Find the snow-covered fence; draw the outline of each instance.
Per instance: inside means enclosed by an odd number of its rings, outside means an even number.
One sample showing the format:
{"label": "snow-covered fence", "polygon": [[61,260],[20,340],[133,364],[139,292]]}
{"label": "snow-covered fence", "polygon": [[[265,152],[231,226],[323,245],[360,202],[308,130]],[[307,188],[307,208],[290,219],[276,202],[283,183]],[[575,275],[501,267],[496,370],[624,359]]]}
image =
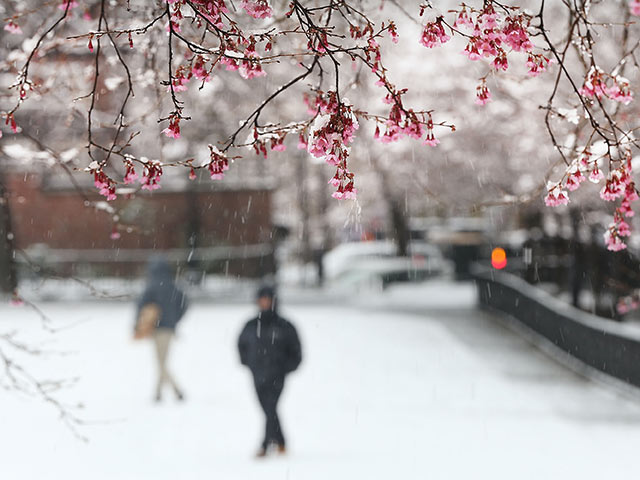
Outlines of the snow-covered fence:
{"label": "snow-covered fence", "polygon": [[178,248],[158,250],[144,249],[55,249],[42,245],[26,250],[25,255],[15,257],[24,273],[23,277],[40,276],[40,273],[54,273],[59,276],[101,277],[106,274],[128,277],[140,275],[144,270],[147,262],[152,256],[160,254],[170,262],[183,265],[197,265],[202,271],[253,277],[273,272],[273,245],[269,243],[195,248]]}
{"label": "snow-covered fence", "polygon": [[601,372],[609,376],[640,388],[640,330],[636,326],[620,324],[579,310],[540,289],[509,273],[476,269],[474,273],[481,307],[506,314],[514,323],[515,327],[525,327],[525,331],[533,334],[543,347],[556,347],[546,350],[556,354],[560,353],[561,360],[568,361],[572,366],[586,373]]}

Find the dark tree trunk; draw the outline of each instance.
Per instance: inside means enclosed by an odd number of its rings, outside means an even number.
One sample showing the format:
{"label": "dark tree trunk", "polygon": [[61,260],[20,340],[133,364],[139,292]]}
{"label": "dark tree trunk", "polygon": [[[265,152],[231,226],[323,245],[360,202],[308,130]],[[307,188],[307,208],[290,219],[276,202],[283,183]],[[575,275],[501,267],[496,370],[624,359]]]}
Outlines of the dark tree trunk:
{"label": "dark tree trunk", "polygon": [[397,256],[407,256],[410,238],[410,234],[407,222],[406,213],[401,203],[396,198],[389,198],[389,207],[392,226],[397,248]]}
{"label": "dark tree trunk", "polygon": [[403,206],[403,202],[394,194],[389,182],[389,176],[380,164],[375,156],[371,156],[372,166],[376,172],[380,181],[382,193],[384,198],[387,203],[387,208],[392,229],[392,234],[396,244],[398,256],[407,256],[410,238],[410,234],[405,210]]}
{"label": "dark tree trunk", "polygon": [[11,216],[9,200],[9,193],[6,187],[4,175],[0,170],[0,291],[7,293],[11,293],[15,291],[18,285],[13,234],[11,222]]}
{"label": "dark tree trunk", "polygon": [[312,260],[309,225],[310,215],[308,200],[307,175],[307,164],[308,160],[307,156],[298,155],[296,174],[296,179],[298,186],[297,193],[299,209],[301,217],[300,232],[300,240],[301,244],[300,255],[301,259],[304,264]]}
{"label": "dark tree trunk", "polygon": [[317,210],[318,220],[322,234],[321,242],[314,252],[314,260],[317,270],[318,285],[321,286],[324,284],[325,277],[323,265],[323,258],[326,252],[333,247],[332,231],[327,217],[329,208],[329,200],[330,196],[327,192],[326,183],[326,174],[323,164],[315,166],[315,174],[317,178],[317,182],[320,187],[318,191]]}

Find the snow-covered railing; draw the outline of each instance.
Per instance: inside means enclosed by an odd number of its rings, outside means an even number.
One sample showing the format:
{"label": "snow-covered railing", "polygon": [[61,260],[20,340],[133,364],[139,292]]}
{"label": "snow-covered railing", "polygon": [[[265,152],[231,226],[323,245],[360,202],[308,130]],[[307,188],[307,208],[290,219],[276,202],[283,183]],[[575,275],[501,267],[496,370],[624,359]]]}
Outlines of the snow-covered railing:
{"label": "snow-covered railing", "polygon": [[268,243],[232,246],[218,246],[198,248],[149,249],[53,249],[43,245],[37,245],[26,250],[25,254],[16,256],[21,278],[60,277],[73,277],[90,278],[107,276],[132,278],[140,276],[145,270],[148,260],[155,255],[161,255],[173,264],[181,265],[194,274],[207,272],[254,278],[273,273],[275,264],[273,244]]}
{"label": "snow-covered railing", "polygon": [[[36,258],[52,264],[59,263],[75,263],[89,262],[102,263],[117,262],[121,263],[128,262],[136,263],[145,262],[154,255],[160,254],[169,261],[177,262],[190,261],[201,261],[256,258],[273,254],[273,245],[269,243],[260,244],[250,244],[238,246],[225,246],[196,248],[192,249],[186,248],[181,248],[158,250],[146,249],[62,249],[40,248],[36,250],[27,250],[31,258]],[[24,258],[18,256],[17,261],[26,262]]]}
{"label": "snow-covered railing", "polygon": [[581,311],[540,289],[509,273],[475,267],[474,272],[481,307],[506,314],[520,326],[525,326],[527,331],[543,337],[556,347],[571,357],[564,359],[579,367],[577,360],[590,371],[595,370],[640,388],[640,329],[632,325],[622,324]]}

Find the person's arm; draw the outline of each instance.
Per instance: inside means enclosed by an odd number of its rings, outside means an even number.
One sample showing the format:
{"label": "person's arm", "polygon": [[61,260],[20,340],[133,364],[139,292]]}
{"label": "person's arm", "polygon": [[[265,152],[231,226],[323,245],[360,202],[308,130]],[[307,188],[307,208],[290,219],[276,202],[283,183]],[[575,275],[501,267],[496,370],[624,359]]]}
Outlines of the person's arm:
{"label": "person's arm", "polygon": [[147,287],[138,301],[136,311],[134,322],[134,330],[136,330],[138,326],[138,323],[140,319],[140,314],[143,307],[151,303],[155,303],[152,290]]}
{"label": "person's arm", "polygon": [[301,344],[295,327],[289,323],[287,349],[286,372],[289,373],[297,369],[302,361],[302,353]]}
{"label": "person's arm", "polygon": [[184,292],[180,290],[180,309],[179,320],[182,319],[188,309],[189,305],[188,298]]}
{"label": "person's arm", "polygon": [[249,339],[248,337],[250,333],[249,322],[243,329],[238,339],[238,350],[241,364],[248,366],[248,357]]}

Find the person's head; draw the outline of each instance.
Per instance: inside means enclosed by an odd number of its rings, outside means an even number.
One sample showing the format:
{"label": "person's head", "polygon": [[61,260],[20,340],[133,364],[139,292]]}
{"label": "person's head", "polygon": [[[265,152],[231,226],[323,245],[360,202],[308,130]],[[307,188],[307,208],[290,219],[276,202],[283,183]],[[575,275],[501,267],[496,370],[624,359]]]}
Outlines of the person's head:
{"label": "person's head", "polygon": [[263,286],[258,289],[256,297],[257,304],[260,311],[275,311],[275,300],[276,296],[275,289],[270,286]]}

